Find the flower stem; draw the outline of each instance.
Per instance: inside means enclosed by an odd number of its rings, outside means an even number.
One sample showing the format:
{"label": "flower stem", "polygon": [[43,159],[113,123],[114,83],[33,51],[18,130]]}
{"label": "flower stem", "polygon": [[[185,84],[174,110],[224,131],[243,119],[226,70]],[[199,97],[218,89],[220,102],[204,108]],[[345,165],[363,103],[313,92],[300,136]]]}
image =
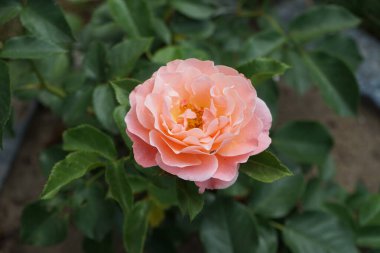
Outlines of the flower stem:
{"label": "flower stem", "polygon": [[66,95],[65,91],[59,88],[60,87],[53,86],[47,83],[39,70],[33,61],[30,61],[30,62],[32,69],[40,83],[43,89],[45,89],[49,92],[61,98],[65,98],[66,96]]}

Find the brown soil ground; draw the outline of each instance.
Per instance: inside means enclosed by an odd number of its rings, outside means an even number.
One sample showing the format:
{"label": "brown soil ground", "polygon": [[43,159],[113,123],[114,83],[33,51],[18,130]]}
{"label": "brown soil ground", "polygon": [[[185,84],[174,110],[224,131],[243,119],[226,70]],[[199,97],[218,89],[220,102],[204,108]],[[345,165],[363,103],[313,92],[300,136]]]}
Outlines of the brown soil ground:
{"label": "brown soil ground", "polygon": [[[333,154],[337,164],[337,180],[350,191],[360,179],[373,191],[377,191],[380,184],[380,152],[378,148],[380,143],[380,113],[367,103],[361,102],[358,118],[341,118],[329,109],[323,102],[315,90],[300,97],[287,87],[281,87],[281,93],[278,124],[289,120],[300,119],[318,119],[327,126],[335,138],[335,146]],[[25,205],[37,199],[42,189],[45,180],[41,173],[38,162],[39,153],[54,140],[60,138],[62,123],[54,116],[45,110],[40,110],[33,120],[27,133],[19,154],[0,194],[0,253],[59,253],[68,252],[77,253],[81,252],[81,238],[75,230],[69,231],[69,238],[62,244],[54,247],[44,248],[38,248],[21,245],[18,238],[19,230],[19,222],[22,209]]]}
{"label": "brown soil ground", "polygon": [[279,116],[278,123],[286,122],[290,120],[303,119],[317,120],[324,124],[330,131],[334,138],[335,144],[333,154],[336,164],[337,170],[336,179],[347,189],[352,191],[358,181],[362,181],[373,192],[378,191],[380,184],[380,152],[379,148],[380,144],[380,111],[365,99],[362,99],[357,117],[347,117],[343,118],[334,113],[323,101],[316,90],[310,91],[301,97],[288,87],[281,87],[279,106]]}

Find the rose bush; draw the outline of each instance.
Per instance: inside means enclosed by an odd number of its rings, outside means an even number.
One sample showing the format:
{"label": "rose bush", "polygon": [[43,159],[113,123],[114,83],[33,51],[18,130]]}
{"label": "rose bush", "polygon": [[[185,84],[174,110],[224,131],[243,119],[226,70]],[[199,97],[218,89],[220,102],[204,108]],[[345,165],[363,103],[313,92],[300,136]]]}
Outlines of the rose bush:
{"label": "rose bush", "polygon": [[[362,185],[351,195],[334,181],[333,137],[322,123],[309,120],[287,121],[279,108],[284,102],[291,106],[285,85],[291,86],[301,94],[317,88],[328,106],[340,115],[356,115],[359,101],[359,89],[354,73],[361,60],[360,53],[349,33],[341,31],[359,25],[359,19],[342,7],[321,3],[330,1],[317,1],[297,16],[287,22],[276,15],[277,1],[213,0],[135,0],[80,1],[76,0],[1,0],[0,5],[0,147],[3,134],[12,132],[11,97],[37,100],[61,118],[65,127],[50,125],[63,137],[40,142],[49,146],[40,154],[40,165],[47,180],[40,199],[26,206],[21,216],[20,241],[37,246],[47,246],[61,243],[72,230],[72,226],[83,235],[83,251],[90,253],[121,252],[121,244],[128,253],[161,253],[186,252],[227,253],[246,252],[275,253],[280,252],[303,253],[327,252],[342,253],[378,252],[380,244],[380,195],[369,193]],[[0,234],[1,248],[14,233],[13,229]],[[220,189],[232,185],[226,189],[198,194],[208,189]],[[69,245],[72,252],[82,252],[78,247]]]}
{"label": "rose bush", "polygon": [[267,148],[271,142],[269,131],[272,121],[271,113],[265,103],[258,97],[250,80],[230,67],[220,65],[216,65],[211,61],[203,61],[196,59],[174,60],[162,67],[149,79],[135,88],[130,95],[131,108],[125,118],[128,136],[134,141],[133,148],[134,156],[137,163],[144,167],[158,166],[167,172],[186,180],[194,181],[202,193],[206,189],[219,189],[228,187],[235,182],[238,176],[238,168],[240,163],[245,163],[251,155],[258,154]]}

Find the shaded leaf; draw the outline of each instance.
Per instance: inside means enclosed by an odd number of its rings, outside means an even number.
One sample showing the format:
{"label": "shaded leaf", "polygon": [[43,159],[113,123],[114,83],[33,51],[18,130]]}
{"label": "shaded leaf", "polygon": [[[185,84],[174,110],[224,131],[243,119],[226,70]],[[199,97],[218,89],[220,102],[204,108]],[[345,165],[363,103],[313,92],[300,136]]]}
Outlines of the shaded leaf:
{"label": "shaded leaf", "polygon": [[57,162],[64,159],[67,153],[63,151],[61,146],[59,145],[55,145],[53,146],[43,150],[40,154],[39,156],[39,160],[40,166],[42,169],[44,176],[48,177],[49,176],[52,169]]}
{"label": "shaded leaf", "polygon": [[258,244],[255,252],[260,253],[274,253],[278,252],[278,243],[279,245],[277,233],[275,229],[267,224],[263,219],[257,219]]}
{"label": "shaded leaf", "polygon": [[0,4],[0,26],[4,24],[17,16],[21,12],[22,8],[21,4],[16,0],[2,0]]}
{"label": "shaded leaf", "polygon": [[327,214],[320,212],[306,212],[306,213],[292,217],[287,221],[283,230],[283,235],[286,245],[295,253],[356,253],[358,252],[354,244],[353,235],[350,231],[346,229],[333,217]]}
{"label": "shaded leaf", "polygon": [[199,193],[198,187],[192,182],[190,182],[183,180],[178,179],[177,182],[177,194],[179,206],[181,210],[182,214],[188,214],[190,218],[190,220],[193,220],[199,213],[202,209],[203,208],[204,200],[203,195]]}
{"label": "shaded leaf", "polygon": [[78,191],[75,193],[81,195],[80,197],[82,201],[73,211],[73,220],[76,227],[87,237],[91,239],[95,240],[99,242],[106,238],[106,235],[109,234],[113,226],[114,216],[114,207],[110,201],[105,199],[105,194],[104,190],[100,187],[95,184],[85,187],[82,192]]}
{"label": "shaded leaf", "polygon": [[178,11],[184,15],[194,19],[198,19],[201,20],[210,18],[215,12],[215,10],[211,7],[207,5],[200,3],[193,2],[187,1],[172,1],[171,3],[174,8]]}
{"label": "shaded leaf", "polygon": [[48,246],[57,244],[61,242],[66,238],[67,234],[67,227],[68,225],[67,220],[62,217],[58,213],[53,210],[49,210],[43,201],[39,201],[26,206],[22,213],[21,222],[21,240],[25,243],[34,245],[39,246]]}
{"label": "shaded leaf", "polygon": [[357,233],[357,237],[356,242],[360,247],[364,247],[368,248],[379,249],[380,247],[380,226],[377,226],[373,227],[368,227],[360,228]]}
{"label": "shaded leaf", "polygon": [[103,240],[99,242],[95,240],[93,240],[89,238],[84,238],[83,241],[83,249],[85,253],[112,253],[116,252],[114,251],[112,234],[111,233],[105,237],[104,238]]}
{"label": "shaded leaf", "polygon": [[112,198],[116,200],[124,211],[125,215],[132,208],[133,202],[133,197],[132,190],[129,184],[126,172],[125,171],[123,162],[119,162],[109,166],[106,170],[106,179]]}
{"label": "shaded leaf", "polygon": [[266,56],[273,51],[280,47],[285,43],[286,39],[283,35],[273,30],[265,30],[255,34],[248,39],[244,46],[242,50],[242,58],[243,58],[242,62],[252,60],[258,57]]}
{"label": "shaded leaf", "polygon": [[254,212],[261,215],[265,217],[275,218],[279,218],[283,217],[289,213],[291,209],[293,209],[298,201],[302,195],[305,187],[305,184],[303,176],[299,174],[292,176],[283,178],[270,184],[267,184],[256,182],[253,191],[249,204],[253,209]]}
{"label": "shaded leaf", "polygon": [[309,9],[294,19],[290,24],[289,32],[291,37],[295,40],[300,42],[304,42],[327,34],[354,27],[359,24],[360,20],[352,14],[346,9],[342,7],[331,5],[319,5],[321,6],[316,6]]}
{"label": "shaded leaf", "polygon": [[105,47],[102,43],[98,42],[95,42],[91,43],[87,52],[86,53],[83,64],[86,77],[95,80],[99,82],[103,82],[106,81],[107,71],[107,67],[106,51]]}
{"label": "shaded leaf", "polygon": [[308,121],[294,121],[287,124],[274,132],[273,137],[273,146],[279,151],[295,161],[300,163],[315,164],[320,164],[324,162],[332,148],[333,144],[333,139],[325,127],[318,122]]}
{"label": "shaded leaf", "polygon": [[255,229],[254,219],[247,207],[237,202],[230,200],[222,200],[215,201],[206,211],[202,221],[200,233],[201,240],[205,248],[207,253],[218,253],[222,252],[227,253],[238,253],[243,252],[250,253],[250,252],[254,253],[257,242],[257,233]]}
{"label": "shaded leaf", "polygon": [[312,87],[312,80],[311,82],[309,71],[305,64],[304,59],[303,60],[304,55],[297,52],[296,50],[289,49],[285,51],[283,60],[291,67],[285,74],[284,77],[287,84],[295,89],[299,94],[303,94],[307,91]]}
{"label": "shaded leaf", "polygon": [[373,195],[366,200],[362,205],[359,211],[359,223],[363,226],[380,226],[380,194],[375,194],[377,195]]}
{"label": "shaded leaf", "polygon": [[136,204],[125,218],[123,230],[124,234],[124,246],[127,252],[134,253],[142,253],[144,248],[144,244],[146,239],[148,227],[148,217],[149,205],[147,201],[141,201]]}
{"label": "shaded leaf", "polygon": [[128,109],[124,106],[121,105],[121,106],[116,107],[113,113],[113,117],[116,124],[122,137],[124,142],[131,151],[132,149],[132,142],[126,133],[126,124],[124,120],[125,117],[128,111]]}
{"label": "shaded leaf", "polygon": [[132,16],[131,11],[129,7],[125,1],[121,0],[108,0],[108,7],[113,18],[118,25],[129,35],[133,38],[139,37],[140,33],[136,24]]}
{"label": "shaded leaf", "polygon": [[110,63],[110,69],[112,77],[124,77],[128,76],[135,66],[137,61],[144,53],[148,51],[152,42],[152,39],[146,38],[139,38],[137,39],[129,39],[122,42],[118,44],[111,48],[108,55],[108,59]]}
{"label": "shaded leaf", "polygon": [[335,110],[340,115],[344,116],[357,114],[359,102],[359,89],[358,84],[354,75],[352,72],[344,62],[325,53],[321,52],[315,52],[308,55],[304,54],[305,63],[310,72],[313,79],[320,89],[323,97],[327,104]]}
{"label": "shaded leaf", "polygon": [[66,53],[66,51],[60,47],[50,42],[44,41],[38,38],[27,36],[22,36],[18,37],[14,37],[6,41],[3,47],[0,52],[0,58],[21,59],[37,59],[42,58],[53,55],[58,54]]}
{"label": "shaded leaf", "polygon": [[73,42],[74,39],[70,28],[60,8],[55,1],[51,0],[33,0],[27,2],[22,11],[21,16],[21,21],[24,27],[28,30],[34,35],[40,39],[50,41],[54,43],[61,44],[65,44]]}
{"label": "shaded leaf", "polygon": [[117,128],[113,120],[113,112],[116,106],[116,101],[114,93],[112,89],[109,85],[100,85],[95,88],[93,95],[93,106],[96,117],[104,128],[113,133],[117,133]]}
{"label": "shaded leaf", "polygon": [[359,49],[354,39],[350,38],[350,37],[339,34],[328,37],[319,42],[316,49],[327,53],[339,59],[345,63],[353,72],[357,69],[363,58],[360,53]]}

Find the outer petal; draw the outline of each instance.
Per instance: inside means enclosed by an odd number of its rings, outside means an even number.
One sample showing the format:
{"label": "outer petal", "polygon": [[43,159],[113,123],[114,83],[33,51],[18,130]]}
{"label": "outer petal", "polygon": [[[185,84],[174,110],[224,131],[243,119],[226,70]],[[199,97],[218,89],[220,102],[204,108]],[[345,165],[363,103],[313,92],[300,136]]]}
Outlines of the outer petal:
{"label": "outer petal", "polygon": [[235,160],[239,160],[238,159],[227,157],[218,156],[218,169],[214,175],[213,174],[213,178],[228,182],[234,179],[238,173],[238,162]]}
{"label": "outer petal", "polygon": [[269,109],[263,100],[259,98],[257,98],[256,102],[255,115],[259,118],[260,118],[263,124],[263,127],[264,131],[269,131],[270,128],[272,124],[272,116]]}
{"label": "outer petal", "polygon": [[223,181],[218,179],[212,178],[208,180],[204,181],[198,181],[194,183],[199,187],[199,192],[202,193],[206,190],[204,189],[224,189],[230,186],[235,183],[238,177],[238,172],[235,177],[232,180],[228,181]]}
{"label": "outer petal", "polygon": [[205,155],[199,156],[201,163],[200,165],[190,166],[181,168],[170,166],[162,162],[161,157],[159,153],[157,153],[156,158],[157,163],[159,167],[171,174],[175,175],[185,180],[194,181],[204,181],[210,179],[215,173],[218,167],[218,159],[214,156],[209,156]]}
{"label": "outer petal", "polygon": [[127,132],[128,134],[131,139],[132,139],[133,143],[132,149],[133,148],[134,157],[137,163],[143,167],[147,168],[148,167],[156,166],[157,164],[155,157],[157,153],[157,149],[156,149],[142,140],[138,137],[133,134]]}
{"label": "outer petal", "polygon": [[230,141],[222,145],[222,146],[218,152],[219,155],[226,156],[237,156],[245,154],[249,154],[257,148],[259,144],[258,142],[258,138],[263,131],[263,127],[262,122],[253,116],[249,123],[243,127],[238,135],[233,137]]}

